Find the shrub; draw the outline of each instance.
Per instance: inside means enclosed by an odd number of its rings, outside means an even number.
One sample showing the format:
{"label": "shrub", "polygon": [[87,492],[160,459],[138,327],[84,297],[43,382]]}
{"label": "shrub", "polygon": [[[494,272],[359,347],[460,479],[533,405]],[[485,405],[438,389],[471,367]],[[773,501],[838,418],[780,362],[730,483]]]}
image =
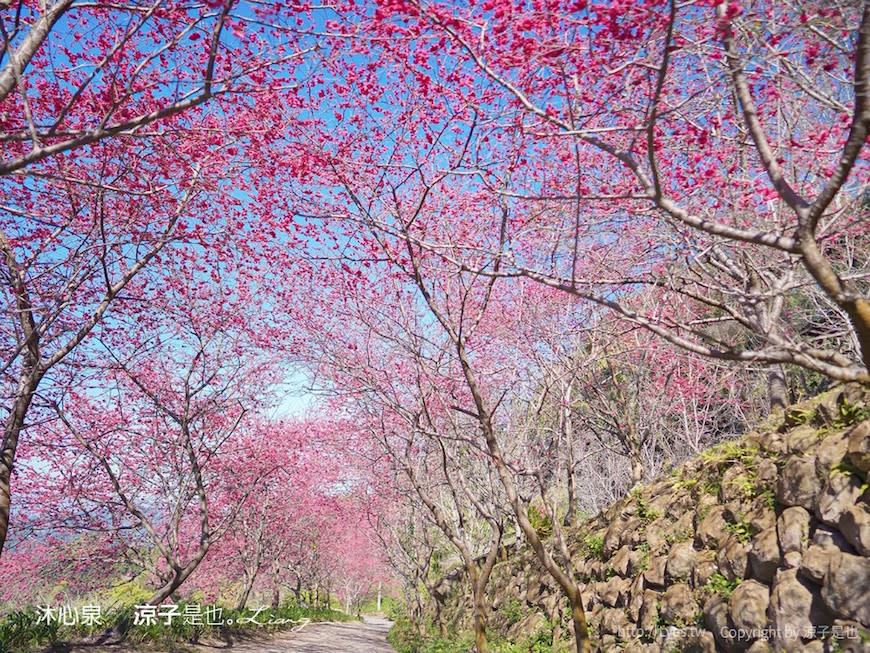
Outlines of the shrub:
{"label": "shrub", "polygon": [[53,644],[58,641],[59,626],[56,622],[50,623],[40,622],[38,614],[34,611],[26,611],[20,610],[12,613],[0,620],[0,653],[9,653],[23,651],[35,646],[47,644]]}
{"label": "shrub", "polygon": [[603,546],[604,538],[603,534],[596,535],[590,534],[585,534],[582,542],[584,551],[588,557],[601,558],[603,554]]}
{"label": "shrub", "polygon": [[540,538],[549,538],[552,534],[553,529],[552,522],[549,516],[534,506],[530,506],[528,509],[528,519]]}

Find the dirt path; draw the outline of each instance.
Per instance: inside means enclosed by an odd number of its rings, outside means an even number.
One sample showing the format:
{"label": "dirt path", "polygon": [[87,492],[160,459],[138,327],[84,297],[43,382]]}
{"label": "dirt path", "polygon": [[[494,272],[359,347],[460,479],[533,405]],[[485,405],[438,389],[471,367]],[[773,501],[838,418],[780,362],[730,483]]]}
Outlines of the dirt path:
{"label": "dirt path", "polygon": [[[358,622],[328,623],[313,623],[296,632],[248,640],[238,640],[231,644],[222,643],[192,645],[182,645],[172,649],[189,653],[396,653],[385,639],[392,622],[379,618],[367,617],[364,623]],[[76,646],[63,650],[73,653],[134,653],[138,651],[155,650],[132,647],[128,645]]]}
{"label": "dirt path", "polygon": [[277,636],[273,639],[254,642],[241,642],[229,648],[199,647],[204,651],[218,651],[223,650],[229,653],[396,653],[385,639],[391,623],[383,619],[367,618],[365,622],[327,623],[317,623],[309,625],[295,633]]}
{"label": "dirt path", "polygon": [[312,624],[293,634],[280,636],[269,642],[259,642],[252,645],[242,643],[227,650],[231,653],[395,653],[393,648],[387,643],[386,637],[390,624],[387,620],[370,618],[363,623],[357,622]]}

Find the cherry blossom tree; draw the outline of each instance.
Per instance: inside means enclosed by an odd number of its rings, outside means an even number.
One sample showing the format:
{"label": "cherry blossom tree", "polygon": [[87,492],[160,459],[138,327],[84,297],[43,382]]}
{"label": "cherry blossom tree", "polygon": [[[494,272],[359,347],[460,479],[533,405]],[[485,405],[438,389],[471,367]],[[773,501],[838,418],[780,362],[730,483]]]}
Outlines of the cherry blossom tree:
{"label": "cherry blossom tree", "polygon": [[[59,0],[48,3],[15,2],[0,16],[0,138],[4,144],[0,172],[4,200],[0,212],[0,278],[5,289],[2,372],[4,433],[0,461],[0,552],[6,539],[11,501],[11,482],[18,445],[40,387],[56,386],[52,371],[86,340],[120,298],[132,295],[131,281],[166,257],[168,244],[197,243],[207,247],[209,233],[220,232],[226,225],[202,218],[227,205],[228,187],[241,194],[250,183],[241,170],[256,161],[263,135],[294,120],[293,110],[303,103],[295,91],[306,75],[296,72],[317,43],[312,10],[300,4],[291,9],[246,2],[203,2],[184,7],[162,2],[101,3]],[[246,212],[229,210],[237,219]]]}
{"label": "cherry blossom tree", "polygon": [[[765,1],[682,4],[665,0],[629,7],[594,1],[561,6],[544,3],[486,2],[482,3],[394,2],[377,10],[372,28],[403,44],[384,51],[379,62],[391,81],[376,88],[376,111],[367,111],[337,95],[334,102],[361,117],[340,125],[341,142],[322,145],[340,178],[366,199],[367,216],[331,205],[329,213],[372,223],[394,236],[406,230],[414,242],[444,256],[449,248],[456,268],[494,275],[491,260],[499,259],[499,275],[524,276],[604,307],[694,354],[768,368],[771,406],[779,410],[786,402],[783,366],[798,366],[841,380],[867,381],[866,258],[849,245],[866,240],[866,157],[861,156],[868,129],[867,86],[870,14],[863,3],[785,5]],[[409,212],[403,226],[395,212],[378,210],[398,185],[404,197],[438,191],[476,196],[474,203],[457,202],[440,227]],[[495,210],[503,210],[504,220],[490,220],[490,236],[468,239],[468,224]],[[805,307],[822,305],[828,317],[808,329]],[[362,72],[350,71],[346,77],[361,82]],[[646,302],[649,290],[656,292],[657,302]],[[492,254],[481,267],[481,249]]]}
{"label": "cherry blossom tree", "polygon": [[[426,632],[425,601],[424,589],[433,602],[435,623],[442,637],[447,635],[442,605],[446,597],[439,592],[437,575],[441,568],[439,561],[441,549],[447,546],[439,529],[426,518],[427,509],[410,492],[407,499],[393,504],[390,509],[370,512],[368,516],[372,528],[372,532],[392,570],[401,580],[406,610],[419,635],[424,636]],[[393,494],[397,488],[383,488],[385,494]]]}
{"label": "cherry blossom tree", "polygon": [[343,299],[333,307],[336,331],[316,322],[311,337],[317,374],[327,389],[336,394],[359,428],[365,429],[394,469],[399,484],[415,494],[425,508],[429,518],[460,555],[472,586],[476,650],[487,651],[486,623],[489,610],[487,586],[502,543],[505,522],[499,486],[482,452],[474,445],[476,427],[456,406],[468,400],[450,390],[456,384],[449,368],[450,358],[442,347],[426,338],[426,327],[406,305],[414,300],[398,282],[383,278],[378,285],[358,281],[352,288],[343,288]]}
{"label": "cherry blossom tree", "polygon": [[[176,591],[202,561],[212,545],[225,534],[255,488],[277,468],[253,467],[244,479],[230,471],[237,465],[246,468],[270,439],[243,437],[244,433],[258,426],[252,419],[254,405],[267,406],[269,389],[276,381],[276,356],[259,341],[269,333],[237,319],[238,306],[253,304],[251,291],[237,284],[229,294],[221,282],[202,283],[202,265],[192,263],[170,269],[164,284],[130,315],[130,324],[105,323],[96,338],[107,362],[64,386],[52,408],[57,417],[35,429],[34,442],[24,448],[27,473],[41,479],[40,490],[23,516],[25,523],[38,519],[42,528],[74,527],[114,532],[136,562],[153,575],[158,586],[150,602],[159,603]],[[232,270],[230,259],[215,269]],[[47,494],[55,498],[46,504]]]}

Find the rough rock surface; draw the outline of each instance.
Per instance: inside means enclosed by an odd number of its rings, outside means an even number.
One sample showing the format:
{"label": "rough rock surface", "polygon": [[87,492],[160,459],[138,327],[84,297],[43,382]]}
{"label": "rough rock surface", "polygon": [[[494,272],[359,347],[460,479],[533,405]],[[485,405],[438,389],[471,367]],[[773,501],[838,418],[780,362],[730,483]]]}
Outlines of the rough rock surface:
{"label": "rough rock surface", "polygon": [[[870,405],[870,391],[847,385],[813,400],[809,407],[792,413],[791,423],[714,447],[670,474],[638,490],[567,533],[571,555],[581,588],[594,651],[673,651],[870,651],[870,492],[867,487],[870,464],[870,420],[849,423],[839,410],[846,400],[852,409]],[[559,621],[558,631],[567,649],[572,633],[568,603],[529,549],[522,547],[495,567],[490,590],[500,600],[493,613],[489,628],[518,636]],[[464,579],[456,578],[451,596],[459,619],[468,619],[471,604]]]}

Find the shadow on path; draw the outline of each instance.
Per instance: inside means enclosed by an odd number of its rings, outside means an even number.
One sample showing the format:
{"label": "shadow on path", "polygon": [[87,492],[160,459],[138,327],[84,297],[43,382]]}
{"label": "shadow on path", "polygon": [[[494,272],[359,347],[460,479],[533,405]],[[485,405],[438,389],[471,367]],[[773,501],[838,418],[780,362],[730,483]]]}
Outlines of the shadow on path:
{"label": "shadow on path", "polygon": [[[270,640],[254,642],[240,642],[225,650],[234,653],[395,653],[394,649],[387,643],[386,636],[392,622],[377,618],[367,618],[365,622],[321,623],[314,623],[293,634],[279,635]],[[210,647],[199,647],[205,652]]]}
{"label": "shadow on path", "polygon": [[[274,636],[251,639],[241,639],[197,645],[179,644],[169,650],[187,653],[396,653],[385,639],[392,623],[384,619],[372,617],[363,622],[313,623],[294,633],[279,633]],[[69,646],[53,649],[58,653],[134,653],[150,649],[137,647],[128,643],[118,644],[98,644]]]}

